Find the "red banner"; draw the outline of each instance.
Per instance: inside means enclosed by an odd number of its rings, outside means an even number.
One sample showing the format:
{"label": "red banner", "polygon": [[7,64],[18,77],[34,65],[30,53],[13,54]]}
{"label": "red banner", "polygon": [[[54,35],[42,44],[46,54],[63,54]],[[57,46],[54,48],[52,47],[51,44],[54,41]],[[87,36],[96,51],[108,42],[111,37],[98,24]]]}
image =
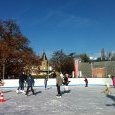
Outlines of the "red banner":
{"label": "red banner", "polygon": [[74,73],[75,77],[78,77],[79,75],[79,61],[80,60],[76,59],[74,61],[74,68],[75,66],[74,70],[75,68]]}

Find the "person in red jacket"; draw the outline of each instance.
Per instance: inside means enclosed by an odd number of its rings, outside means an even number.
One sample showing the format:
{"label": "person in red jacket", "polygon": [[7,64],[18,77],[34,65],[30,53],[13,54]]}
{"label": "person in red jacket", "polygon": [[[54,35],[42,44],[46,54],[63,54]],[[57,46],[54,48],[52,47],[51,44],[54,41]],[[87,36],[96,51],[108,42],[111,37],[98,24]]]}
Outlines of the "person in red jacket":
{"label": "person in red jacket", "polygon": [[112,76],[112,78],[114,89],[115,87],[115,76]]}
{"label": "person in red jacket", "polygon": [[85,87],[88,87],[88,80],[86,76],[84,80],[85,82]]}

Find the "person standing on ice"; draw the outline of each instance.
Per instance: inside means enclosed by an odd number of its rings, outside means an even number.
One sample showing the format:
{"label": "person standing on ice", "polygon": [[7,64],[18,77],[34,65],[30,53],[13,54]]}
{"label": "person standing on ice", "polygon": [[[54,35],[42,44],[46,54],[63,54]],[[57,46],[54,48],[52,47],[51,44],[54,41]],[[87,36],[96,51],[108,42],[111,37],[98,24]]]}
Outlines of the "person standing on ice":
{"label": "person standing on ice", "polygon": [[47,87],[48,77],[45,77],[44,80],[45,89],[47,89]]}
{"label": "person standing on ice", "polygon": [[[4,86],[4,84],[5,84],[1,78],[0,79],[0,86]],[[1,94],[1,90],[0,92]]]}
{"label": "person standing on ice", "polygon": [[69,90],[68,85],[70,81],[69,82],[68,77],[69,75],[67,73],[65,74],[63,79],[64,79],[63,83],[65,86],[64,87],[64,91],[65,93],[69,93]]}
{"label": "person standing on ice", "polygon": [[35,82],[31,74],[29,74],[26,81],[27,83],[27,87],[26,94],[24,94],[28,96],[29,91],[30,87],[33,94],[34,95],[35,95],[33,87]]}
{"label": "person standing on ice", "polygon": [[114,88],[115,88],[115,76],[112,76],[112,80]]}
{"label": "person standing on ice", "polygon": [[84,77],[85,85],[85,87],[88,87],[88,81],[87,77]]}
{"label": "person standing on ice", "polygon": [[56,97],[60,97],[60,99],[62,94],[61,93],[60,87],[63,83],[63,79],[60,74],[61,73],[57,73],[56,76],[56,83],[57,91],[58,95],[57,93]]}
{"label": "person standing on ice", "polygon": [[0,86],[3,86],[4,84],[3,80],[0,78]]}
{"label": "person standing on ice", "polygon": [[19,92],[26,93],[24,91],[24,87],[25,77],[23,72],[21,75],[20,73],[19,80],[19,86],[16,91],[18,94]]}

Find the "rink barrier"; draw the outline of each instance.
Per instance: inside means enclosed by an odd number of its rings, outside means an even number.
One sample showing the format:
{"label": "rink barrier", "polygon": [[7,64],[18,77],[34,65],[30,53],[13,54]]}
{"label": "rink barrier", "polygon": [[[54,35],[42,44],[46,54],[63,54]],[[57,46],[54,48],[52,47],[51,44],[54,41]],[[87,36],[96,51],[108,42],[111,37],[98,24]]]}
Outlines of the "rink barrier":
{"label": "rink barrier", "polygon": [[[110,84],[108,85],[112,85],[112,79],[110,78],[87,78],[88,80],[88,85],[91,86],[105,86],[107,82],[108,83]],[[19,80],[17,79],[5,79],[4,82],[5,82],[4,86],[0,87],[3,88],[1,87],[6,88],[17,88],[19,85]],[[69,78],[69,81],[71,81],[69,84],[69,86],[84,86],[85,85],[84,78]],[[44,79],[35,79],[35,82],[34,87],[44,87]],[[49,86],[55,86],[56,84],[56,79],[54,78],[49,78],[47,84]]]}

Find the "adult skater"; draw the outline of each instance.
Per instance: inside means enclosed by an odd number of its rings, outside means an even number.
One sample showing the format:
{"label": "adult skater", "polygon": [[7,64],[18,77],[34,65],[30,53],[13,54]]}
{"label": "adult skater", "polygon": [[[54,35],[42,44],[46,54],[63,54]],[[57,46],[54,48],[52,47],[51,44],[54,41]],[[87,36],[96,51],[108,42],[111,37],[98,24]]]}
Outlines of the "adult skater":
{"label": "adult skater", "polygon": [[33,87],[35,82],[31,74],[30,73],[27,77],[26,83],[27,81],[27,87],[26,94],[24,94],[28,96],[29,91],[30,87],[33,94],[34,95],[35,95]]}
{"label": "adult skater", "polygon": [[60,87],[63,83],[63,79],[58,72],[56,75],[56,81],[57,93],[59,93],[55,96],[58,98],[61,98],[61,94],[62,96],[60,89]]}
{"label": "adult skater", "polygon": [[64,91],[65,93],[69,93],[69,90],[68,85],[70,81],[68,80],[68,76],[70,75],[66,74],[65,74],[63,79],[64,79],[63,83],[65,86],[64,87]]}
{"label": "adult skater", "polygon": [[24,90],[24,88],[25,76],[23,72],[21,75],[20,73],[19,80],[19,86],[16,91],[18,94],[20,92],[25,93]]}
{"label": "adult skater", "polygon": [[88,81],[87,77],[84,77],[85,85],[85,87],[88,87]]}
{"label": "adult skater", "polygon": [[45,77],[44,81],[45,89],[46,91],[47,87],[48,77]]}
{"label": "adult skater", "polygon": [[4,86],[4,83],[2,79],[0,77],[0,86]]}

